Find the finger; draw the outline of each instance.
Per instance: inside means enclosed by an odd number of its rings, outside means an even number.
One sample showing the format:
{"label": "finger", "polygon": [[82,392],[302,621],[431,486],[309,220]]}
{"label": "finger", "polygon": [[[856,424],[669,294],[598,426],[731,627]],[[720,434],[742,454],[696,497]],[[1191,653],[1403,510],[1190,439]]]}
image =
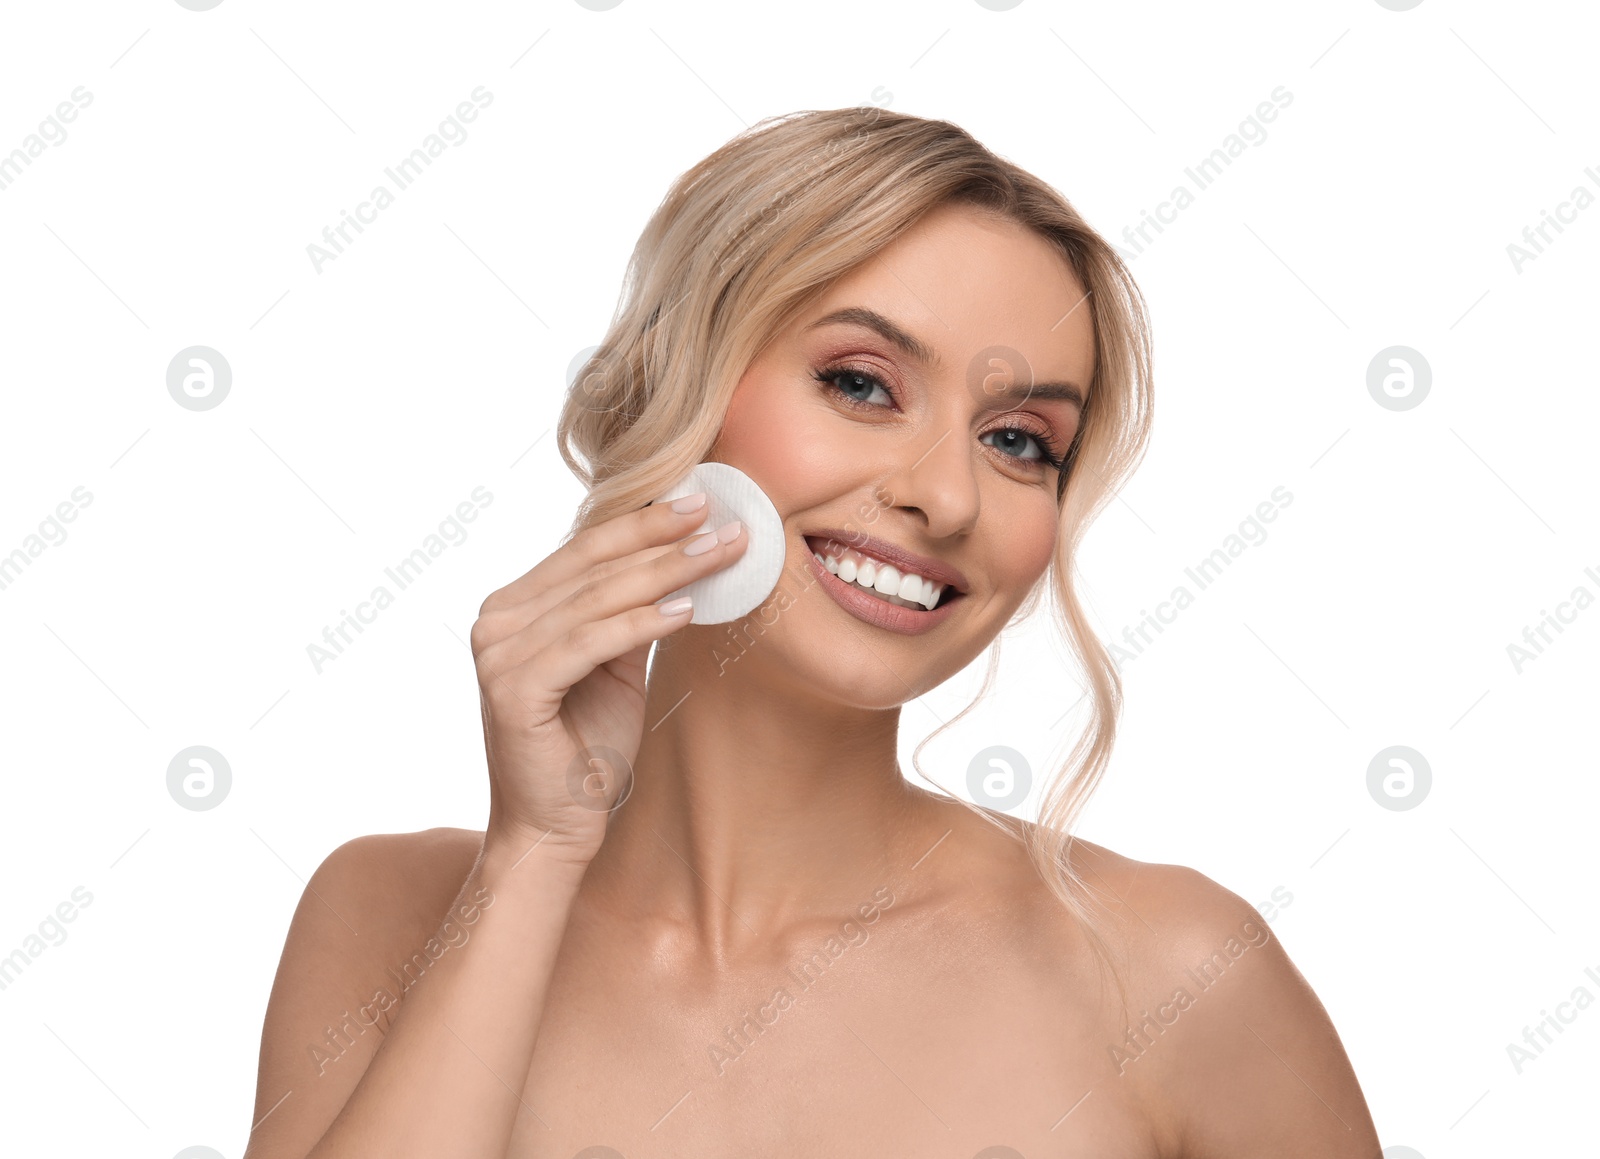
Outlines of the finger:
{"label": "finger", "polygon": [[[730,564],[742,555],[750,538],[742,523],[733,539],[723,544],[715,532],[693,537],[645,562],[610,575],[589,579],[575,586],[563,600],[492,641],[480,653],[496,671],[524,662],[587,623],[606,620],[642,606],[651,611],[664,596]],[[503,625],[520,617],[520,608],[497,613]]]}
{"label": "finger", "polygon": [[692,607],[672,616],[663,615],[656,604],[634,607],[608,618],[581,622],[526,663],[525,668],[537,671],[540,693],[553,698],[563,697],[576,684],[602,665],[636,648],[662,638],[680,629],[691,620]]}
{"label": "finger", "polygon": [[614,566],[621,559],[644,553],[682,538],[705,520],[705,503],[687,513],[674,510],[671,502],[650,504],[583,529],[523,575],[493,593],[485,600],[480,612],[497,610],[524,602],[542,590],[571,581],[597,567]]}

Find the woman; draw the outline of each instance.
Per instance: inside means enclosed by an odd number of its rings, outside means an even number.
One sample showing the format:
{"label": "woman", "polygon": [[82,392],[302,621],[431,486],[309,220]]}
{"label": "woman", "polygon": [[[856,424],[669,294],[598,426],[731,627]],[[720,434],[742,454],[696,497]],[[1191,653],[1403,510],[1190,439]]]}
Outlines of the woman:
{"label": "woman", "polygon": [[[1071,588],[1072,547],[1144,449],[1150,414],[1143,301],[1114,252],[1057,193],[947,123],[866,108],[764,121],[680,177],[638,241],[622,310],[564,405],[561,453],[590,489],[568,542],[485,601],[473,632],[491,785],[487,828],[359,837],[335,850],[314,875],[291,925],[264,1027],[252,1157],[721,1155],[1376,1157],[1379,1145],[1354,1074],[1322,1006],[1248,903],[1194,870],[1132,861],[1066,834],[1107,760],[1121,688]],[[1032,610],[1047,578],[1089,682],[1095,720],[1035,825],[906,783],[896,760],[900,707],[963,669],[1014,619]],[[695,625],[672,593],[740,558],[746,538],[737,524],[695,537],[704,508],[652,501],[705,460],[731,463],[760,484],[780,513],[789,548],[783,579],[763,607],[736,625]],[[928,583],[879,593],[872,576],[887,564]]]}

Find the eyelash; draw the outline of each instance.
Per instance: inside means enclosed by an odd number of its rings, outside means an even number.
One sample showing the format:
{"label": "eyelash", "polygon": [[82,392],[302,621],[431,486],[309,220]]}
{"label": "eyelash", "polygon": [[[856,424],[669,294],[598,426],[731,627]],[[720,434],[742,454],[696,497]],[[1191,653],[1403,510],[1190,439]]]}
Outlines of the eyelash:
{"label": "eyelash", "polygon": [[[851,396],[838,387],[835,380],[846,375],[853,376],[882,389],[899,405],[898,393],[875,373],[846,365],[829,365],[816,370],[811,376],[849,405],[871,409],[884,409]],[[985,434],[997,431],[1017,431],[1034,439],[1041,447],[1041,457],[1035,461],[1012,455],[1005,456],[1024,463],[1036,462],[1042,465],[1048,464],[1060,472],[1066,468],[1059,442],[1047,431],[1027,426],[1011,425],[997,428]]]}

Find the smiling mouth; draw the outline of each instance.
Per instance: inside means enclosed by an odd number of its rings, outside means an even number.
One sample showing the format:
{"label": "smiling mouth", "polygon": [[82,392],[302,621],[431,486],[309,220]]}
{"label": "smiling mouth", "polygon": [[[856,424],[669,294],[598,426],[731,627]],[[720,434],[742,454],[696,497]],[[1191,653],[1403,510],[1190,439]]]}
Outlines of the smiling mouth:
{"label": "smiling mouth", "polygon": [[963,596],[953,585],[931,581],[915,573],[909,573],[858,549],[846,547],[828,538],[804,536],[803,541],[808,551],[836,578],[881,601],[916,613],[927,614]]}

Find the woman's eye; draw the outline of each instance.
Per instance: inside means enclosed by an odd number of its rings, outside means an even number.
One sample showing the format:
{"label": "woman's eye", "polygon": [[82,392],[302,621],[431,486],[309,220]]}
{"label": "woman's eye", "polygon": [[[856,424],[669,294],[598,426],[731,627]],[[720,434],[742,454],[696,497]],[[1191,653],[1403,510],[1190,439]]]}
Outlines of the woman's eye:
{"label": "woman's eye", "polygon": [[818,380],[838,391],[853,401],[870,405],[881,405],[869,402],[874,391],[880,392],[886,400],[893,402],[893,397],[879,378],[873,375],[848,369],[826,368],[814,374]]}
{"label": "woman's eye", "polygon": [[[839,393],[847,403],[855,406],[882,409],[885,404],[896,405],[897,397],[876,374],[833,365],[814,371],[812,376],[830,392]],[[980,437],[980,441],[988,441],[992,435],[1003,436],[999,442],[988,444],[1006,456],[1025,463],[1061,467],[1053,440],[1028,428],[1012,426],[993,430]],[[874,393],[883,396],[874,402]]]}
{"label": "woman's eye", "polygon": [[992,435],[1011,436],[1002,440],[1000,444],[989,444],[1009,455],[1011,448],[1024,447],[1031,443],[1035,451],[1032,455],[1011,455],[1025,461],[1050,462],[1050,455],[1042,439],[1030,431],[1020,428],[1001,428],[981,436],[986,440]]}

